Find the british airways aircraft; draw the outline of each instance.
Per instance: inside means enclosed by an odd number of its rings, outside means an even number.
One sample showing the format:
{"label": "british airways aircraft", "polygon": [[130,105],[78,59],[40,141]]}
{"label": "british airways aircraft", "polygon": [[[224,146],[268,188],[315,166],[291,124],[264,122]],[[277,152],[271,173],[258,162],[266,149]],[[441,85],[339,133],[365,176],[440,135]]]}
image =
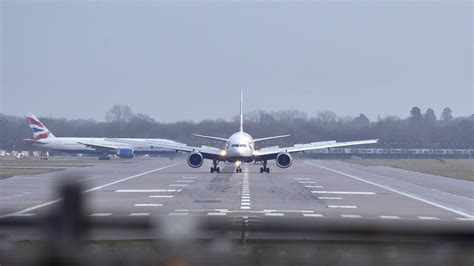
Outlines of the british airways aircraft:
{"label": "british airways aircraft", "polygon": [[188,165],[194,168],[198,168],[202,166],[205,158],[213,161],[213,165],[210,169],[211,173],[215,172],[219,173],[221,169],[217,166],[221,162],[226,162],[235,163],[237,173],[242,172],[241,163],[257,162],[261,163],[260,173],[270,173],[270,169],[267,165],[268,160],[275,160],[278,167],[283,168],[287,168],[291,166],[292,162],[291,154],[293,153],[321,149],[357,145],[377,143],[377,139],[343,142],[330,141],[318,142],[314,142],[306,144],[300,144],[289,147],[272,147],[260,149],[255,149],[255,143],[265,140],[287,137],[290,135],[276,136],[254,139],[247,133],[243,131],[243,110],[242,105],[243,97],[241,91],[240,108],[240,127],[239,131],[231,135],[228,139],[217,137],[194,134],[195,136],[225,142],[224,149],[205,146],[200,147],[182,146],[165,143],[156,143],[152,141],[146,142],[157,147],[189,153],[187,160]]}
{"label": "british airways aircraft", "polygon": [[25,139],[24,141],[40,148],[48,150],[54,150],[71,153],[91,153],[100,155],[99,159],[110,159],[109,154],[115,154],[122,158],[133,158],[135,154],[150,154],[162,152],[164,150],[155,146],[146,144],[149,142],[171,145],[185,145],[166,139],[150,139],[128,138],[91,138],[69,137],[56,137],[48,130],[45,125],[30,112],[26,117],[30,127],[33,132],[33,139]]}

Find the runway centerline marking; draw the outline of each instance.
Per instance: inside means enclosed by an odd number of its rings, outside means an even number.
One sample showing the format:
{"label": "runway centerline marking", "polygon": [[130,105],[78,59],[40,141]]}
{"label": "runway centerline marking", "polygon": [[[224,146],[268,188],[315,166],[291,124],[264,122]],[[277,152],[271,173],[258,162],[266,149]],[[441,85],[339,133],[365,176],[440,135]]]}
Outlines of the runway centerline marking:
{"label": "runway centerline marking", "polygon": [[244,210],[250,209],[250,204],[251,206],[250,199],[250,193],[249,184],[248,173],[248,169],[246,166],[243,172],[242,184],[241,193],[241,200],[240,209],[246,209]]}
{"label": "runway centerline marking", "polygon": [[330,205],[326,207],[331,208],[349,208],[353,209],[358,207],[357,206],[349,205]]}
{"label": "runway centerline marking", "polygon": [[312,181],[299,181],[296,183],[303,184],[315,184],[318,182]]}
{"label": "runway centerline marking", "polygon": [[148,197],[153,198],[172,198],[175,196],[171,195],[151,195]]}
{"label": "runway centerline marking", "polygon": [[323,188],[323,186],[319,185],[307,185],[303,187],[307,188]]}
{"label": "runway centerline marking", "polygon": [[[158,168],[138,174],[130,176],[99,186],[80,192],[83,194],[91,192],[107,187],[126,181],[131,179],[152,173],[158,171],[178,165],[178,163],[173,164]],[[39,209],[59,202],[62,201],[62,198],[58,199],[57,199],[45,202],[19,211],[7,214],[1,215],[0,218],[4,218],[16,215],[30,212],[30,211]]]}
{"label": "runway centerline marking", "polygon": [[451,208],[438,203],[433,202],[411,194],[403,192],[393,188],[389,187],[370,181],[364,179],[353,175],[347,174],[343,172],[326,167],[314,163],[308,162],[304,162],[307,164],[322,168],[332,172],[340,174],[354,179],[363,182],[391,191],[410,198],[426,203],[431,205],[463,216],[469,218],[474,219],[474,215],[471,215],[467,213]]}
{"label": "runway centerline marking", "polygon": [[146,203],[142,203],[144,204],[134,204],[135,207],[158,207],[164,205],[162,204]]}

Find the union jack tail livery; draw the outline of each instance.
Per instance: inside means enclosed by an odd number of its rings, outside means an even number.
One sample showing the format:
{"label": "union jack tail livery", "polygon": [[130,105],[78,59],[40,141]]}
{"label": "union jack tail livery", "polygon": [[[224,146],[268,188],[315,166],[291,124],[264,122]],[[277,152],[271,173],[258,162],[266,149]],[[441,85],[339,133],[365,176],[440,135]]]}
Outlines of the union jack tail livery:
{"label": "union jack tail livery", "polygon": [[26,115],[26,117],[29,124],[29,125],[33,132],[33,138],[34,140],[38,140],[50,138],[55,138],[55,137],[32,113],[30,113]]}

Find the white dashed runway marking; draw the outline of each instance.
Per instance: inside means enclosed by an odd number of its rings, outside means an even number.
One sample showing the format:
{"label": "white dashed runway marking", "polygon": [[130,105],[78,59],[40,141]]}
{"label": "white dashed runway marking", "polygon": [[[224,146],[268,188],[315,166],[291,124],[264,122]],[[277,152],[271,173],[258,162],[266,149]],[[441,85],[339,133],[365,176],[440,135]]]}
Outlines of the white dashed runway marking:
{"label": "white dashed runway marking", "polygon": [[307,185],[303,187],[307,188],[323,188],[323,186],[319,185]]}
{"label": "white dashed runway marking", "polygon": [[464,221],[474,221],[474,218],[460,217],[461,218],[456,218],[457,220]]}
{"label": "white dashed runway marking", "polygon": [[180,212],[178,213],[170,213],[167,215],[172,216],[186,216],[189,214],[186,212]]}
{"label": "white dashed runway marking", "polygon": [[379,216],[380,218],[385,219],[400,219],[400,217],[398,216],[394,216],[383,215]]}
{"label": "white dashed runway marking", "polygon": [[271,212],[267,212],[266,211],[265,216],[284,216],[284,213],[277,213]]}
{"label": "white dashed runway marking", "polygon": [[340,197],[318,197],[318,199],[334,200],[340,200],[344,198]]}
{"label": "white dashed runway marking", "polygon": [[209,216],[224,216],[228,214],[224,212],[223,212],[210,212],[206,214]]}
{"label": "white dashed runway marking", "polygon": [[90,216],[103,217],[107,216],[111,216],[113,214],[111,213],[94,213],[90,214]]}
{"label": "white dashed runway marking", "polygon": [[346,176],[359,181],[379,187],[404,196],[418,201],[426,203],[431,205],[457,214],[463,216],[467,218],[472,218],[474,219],[473,215],[453,208],[434,202],[409,193],[404,192],[393,188],[370,181],[363,178],[352,175],[339,171],[310,162],[305,163],[311,165],[342,175]]}
{"label": "white dashed runway marking", "polygon": [[358,207],[357,206],[349,205],[330,205],[326,207],[331,208],[349,208],[353,209]]}
{"label": "white dashed runway marking", "polygon": [[315,184],[318,182],[312,181],[298,181],[299,184]]}
{"label": "white dashed runway marking", "polygon": [[194,177],[190,176],[192,177],[184,176],[186,177],[182,177],[182,179],[196,179],[199,177]]}
{"label": "white dashed runway marking", "polygon": [[191,183],[195,181],[193,180],[177,180],[174,182],[181,183]]}
{"label": "white dashed runway marking", "polygon": [[171,184],[168,186],[173,187],[186,187],[189,185],[187,184]]}
{"label": "white dashed runway marking", "polygon": [[423,216],[419,216],[416,218],[423,220],[439,220],[439,218],[435,217]]}
{"label": "white dashed runway marking", "polygon": [[169,192],[180,192],[183,190],[179,189],[129,189],[125,190],[121,189],[123,190],[115,190],[115,192],[120,193],[152,193]]}
{"label": "white dashed runway marking", "polygon": [[301,214],[305,217],[323,217],[323,215],[321,214],[307,213],[305,213]]}
{"label": "white dashed runway marking", "polygon": [[294,178],[294,180],[309,180],[309,178]]}
{"label": "white dashed runway marking", "polygon": [[129,216],[148,216],[151,214],[149,213],[133,213],[129,214]]}
{"label": "white dashed runway marking", "polygon": [[175,196],[171,195],[151,195],[148,197],[153,198],[172,198]]}
{"label": "white dashed runway marking", "polygon": [[361,215],[340,215],[341,217],[346,218],[361,218]]}
{"label": "white dashed runway marking", "polygon": [[349,191],[311,191],[311,193],[318,194],[341,194],[358,195],[373,195],[376,193],[372,192],[367,192]]}
{"label": "white dashed runway marking", "polygon": [[15,214],[11,216],[20,217],[29,217],[37,215],[34,213],[17,213],[19,214]]}
{"label": "white dashed runway marking", "polygon": [[135,207],[158,207],[163,205],[164,204],[145,203],[143,204],[134,204]]}

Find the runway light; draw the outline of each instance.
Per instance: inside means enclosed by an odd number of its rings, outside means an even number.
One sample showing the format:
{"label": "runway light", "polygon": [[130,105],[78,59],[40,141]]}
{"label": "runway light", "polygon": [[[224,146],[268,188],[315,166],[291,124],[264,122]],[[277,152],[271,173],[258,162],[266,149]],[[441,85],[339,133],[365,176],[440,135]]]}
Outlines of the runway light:
{"label": "runway light", "polygon": [[238,168],[241,164],[241,161],[236,161],[235,164]]}
{"label": "runway light", "polygon": [[223,156],[227,155],[226,154],[226,152],[227,151],[224,150],[220,151],[220,155]]}

